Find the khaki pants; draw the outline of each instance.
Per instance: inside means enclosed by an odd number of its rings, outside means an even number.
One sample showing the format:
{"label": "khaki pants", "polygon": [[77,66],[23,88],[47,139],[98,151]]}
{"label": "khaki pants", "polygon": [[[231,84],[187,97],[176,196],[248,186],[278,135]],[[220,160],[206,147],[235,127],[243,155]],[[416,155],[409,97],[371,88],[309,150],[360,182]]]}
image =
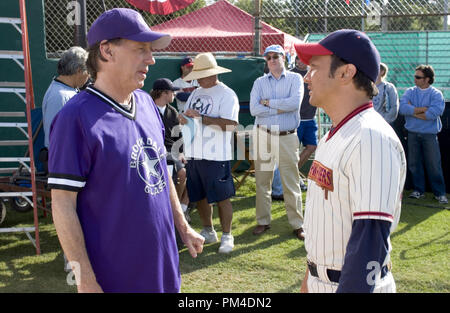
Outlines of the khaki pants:
{"label": "khaki pants", "polygon": [[256,191],[256,218],[258,225],[269,225],[271,221],[271,192],[274,169],[276,164],[278,164],[283,188],[286,211],[289,222],[293,229],[297,229],[303,226],[302,201],[302,196],[300,186],[300,179],[298,167],[299,157],[299,141],[296,132],[285,136],[272,135],[261,129],[255,127],[253,135],[253,151],[255,167]]}

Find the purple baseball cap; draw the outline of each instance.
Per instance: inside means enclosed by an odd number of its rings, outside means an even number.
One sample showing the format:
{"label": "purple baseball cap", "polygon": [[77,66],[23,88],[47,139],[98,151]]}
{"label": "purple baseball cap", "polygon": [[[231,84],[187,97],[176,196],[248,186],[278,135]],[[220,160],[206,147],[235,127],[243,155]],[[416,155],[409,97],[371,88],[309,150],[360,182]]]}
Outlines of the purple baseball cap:
{"label": "purple baseball cap", "polygon": [[376,81],[379,72],[380,64],[380,56],[378,51],[373,43],[367,35],[357,30],[344,29],[333,32],[317,43],[297,43],[294,45],[297,53],[300,59],[303,63],[308,65],[312,56],[331,55],[335,55],[349,63],[355,65],[356,68],[365,74],[368,78],[374,82]]}
{"label": "purple baseball cap", "polygon": [[87,35],[88,43],[90,47],[104,40],[109,40],[119,38],[127,39],[140,42],[152,42],[152,49],[162,49],[168,46],[171,41],[171,37],[169,34],[165,34],[152,31],[145,21],[140,13],[134,10],[126,8],[114,8],[116,9],[109,10],[100,15],[94,22],[90,28]]}

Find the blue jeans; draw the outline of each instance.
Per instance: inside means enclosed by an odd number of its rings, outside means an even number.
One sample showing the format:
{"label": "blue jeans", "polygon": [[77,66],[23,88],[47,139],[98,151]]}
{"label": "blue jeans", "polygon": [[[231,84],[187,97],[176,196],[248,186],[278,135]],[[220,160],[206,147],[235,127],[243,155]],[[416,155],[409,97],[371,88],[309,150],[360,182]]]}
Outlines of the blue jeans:
{"label": "blue jeans", "polygon": [[414,190],[423,193],[425,192],[425,181],[424,166],[426,170],[432,190],[435,196],[440,196],[446,194],[445,182],[441,165],[441,155],[437,135],[433,134],[427,134],[408,132],[408,167],[411,173]]}
{"label": "blue jeans", "polygon": [[283,189],[282,185],[280,172],[277,166],[274,172],[274,174],[272,184],[272,195],[274,196],[278,196],[283,195]]}

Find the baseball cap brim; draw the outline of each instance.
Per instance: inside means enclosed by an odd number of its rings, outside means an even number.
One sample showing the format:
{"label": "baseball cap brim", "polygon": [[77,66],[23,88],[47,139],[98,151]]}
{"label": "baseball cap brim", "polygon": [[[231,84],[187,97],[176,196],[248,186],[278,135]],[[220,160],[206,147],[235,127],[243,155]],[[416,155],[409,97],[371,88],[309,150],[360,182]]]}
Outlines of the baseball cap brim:
{"label": "baseball cap brim", "polygon": [[142,32],[135,34],[127,36],[123,36],[123,38],[140,42],[151,42],[152,44],[152,49],[163,49],[167,47],[170,43],[172,38],[169,34],[166,34],[150,31],[146,32]]}
{"label": "baseball cap brim", "polygon": [[307,65],[309,65],[312,56],[333,55],[333,52],[327,49],[318,43],[295,43],[294,46],[298,56],[303,63]]}

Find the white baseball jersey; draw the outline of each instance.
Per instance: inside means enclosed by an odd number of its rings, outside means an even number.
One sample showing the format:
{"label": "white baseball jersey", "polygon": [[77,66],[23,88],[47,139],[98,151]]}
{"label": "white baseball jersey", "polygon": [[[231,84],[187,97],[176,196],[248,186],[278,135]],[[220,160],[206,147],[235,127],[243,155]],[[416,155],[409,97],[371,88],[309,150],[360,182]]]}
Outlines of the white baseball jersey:
{"label": "white baseball jersey", "polygon": [[[358,108],[321,139],[315,152],[315,158],[309,172],[304,225],[305,235],[305,245],[308,260],[317,264],[319,279],[309,275],[308,286],[310,292],[335,292],[338,285],[326,279],[326,269],[341,270],[343,265],[347,246],[352,230],[353,221],[357,219],[380,219],[392,222],[391,233],[398,223],[401,209],[401,197],[406,175],[406,162],[403,148],[394,131],[373,108],[371,102]],[[389,252],[384,265],[389,262]],[[393,278],[390,273],[385,277]],[[375,285],[375,292],[380,290]]]}

